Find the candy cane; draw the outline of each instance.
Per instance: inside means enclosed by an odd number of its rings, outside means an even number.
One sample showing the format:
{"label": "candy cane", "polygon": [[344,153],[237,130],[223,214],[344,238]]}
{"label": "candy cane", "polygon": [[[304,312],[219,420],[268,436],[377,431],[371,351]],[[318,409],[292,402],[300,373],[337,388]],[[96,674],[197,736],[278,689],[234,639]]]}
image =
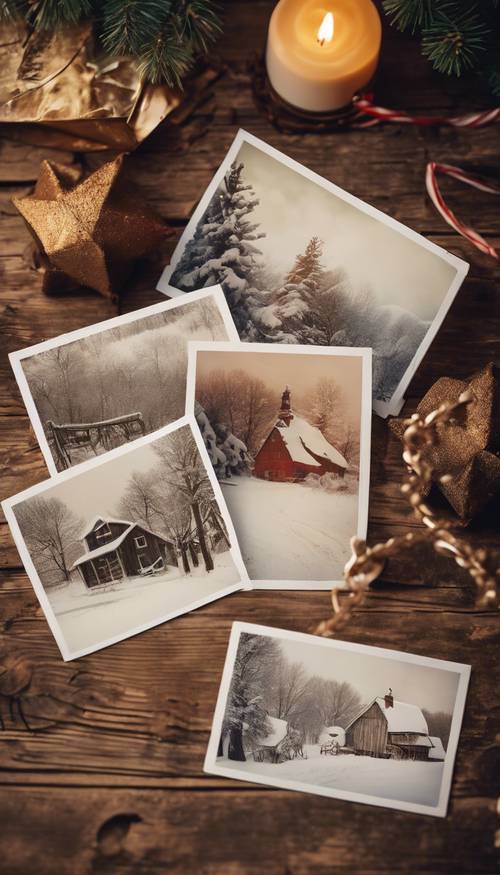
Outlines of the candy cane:
{"label": "candy cane", "polygon": [[486,240],[476,231],[459,220],[447,205],[443,197],[437,182],[436,175],[440,173],[454,178],[464,183],[482,191],[493,194],[500,195],[500,188],[468,174],[458,167],[429,161],[426,168],[426,185],[427,191],[436,208],[446,222],[482,252],[494,258],[499,259],[500,255],[494,247],[488,244]]}
{"label": "candy cane", "polygon": [[[484,111],[467,113],[459,116],[434,116],[412,115],[404,111],[390,109],[374,105],[372,93],[353,97],[353,101],[358,114],[353,122],[353,127],[369,127],[384,122],[391,122],[411,124],[421,126],[444,125],[467,128],[475,128],[484,126],[500,120],[500,107]],[[364,115],[370,117],[364,119]]]}

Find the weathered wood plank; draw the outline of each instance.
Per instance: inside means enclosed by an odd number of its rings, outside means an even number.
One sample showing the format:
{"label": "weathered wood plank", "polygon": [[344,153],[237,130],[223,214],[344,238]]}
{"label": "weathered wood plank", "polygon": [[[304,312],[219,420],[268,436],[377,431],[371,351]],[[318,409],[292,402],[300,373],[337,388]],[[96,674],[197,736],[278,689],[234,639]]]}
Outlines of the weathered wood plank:
{"label": "weathered wood plank", "polygon": [[[296,875],[359,872],[370,875],[386,870],[401,875],[417,872],[441,874],[451,871],[470,873],[480,871],[486,875],[494,870],[494,845],[495,811],[492,801],[481,797],[455,801],[447,821],[388,811],[311,796],[306,799],[296,794],[250,787],[246,793],[230,791],[228,787],[209,793],[182,790],[168,792],[128,790],[94,792],[84,789],[11,788],[3,810],[1,849],[6,875],[24,875],[29,871],[50,875],[56,870],[62,875],[105,875],[118,871],[124,875],[158,875],[166,871],[179,875],[194,871],[211,875],[254,875],[263,869],[270,875]],[[410,854],[407,836],[412,835]]]}

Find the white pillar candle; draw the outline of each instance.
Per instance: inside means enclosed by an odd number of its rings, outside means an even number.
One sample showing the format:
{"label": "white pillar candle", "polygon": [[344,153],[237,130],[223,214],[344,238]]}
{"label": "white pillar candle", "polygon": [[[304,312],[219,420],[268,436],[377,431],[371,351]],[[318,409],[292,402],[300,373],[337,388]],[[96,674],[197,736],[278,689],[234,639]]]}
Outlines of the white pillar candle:
{"label": "white pillar candle", "polygon": [[273,89],[287,102],[299,108],[314,112],[329,112],[347,105],[355,93],[369,82],[377,67],[381,41],[381,23],[379,15],[371,0],[280,0],[272,13],[269,28],[266,55],[267,72]]}

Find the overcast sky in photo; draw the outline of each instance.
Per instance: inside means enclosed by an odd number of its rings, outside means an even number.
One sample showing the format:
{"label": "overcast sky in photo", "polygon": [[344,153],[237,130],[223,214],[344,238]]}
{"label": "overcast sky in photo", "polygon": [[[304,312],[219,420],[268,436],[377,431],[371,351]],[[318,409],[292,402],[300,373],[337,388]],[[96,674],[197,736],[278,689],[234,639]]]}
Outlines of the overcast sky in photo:
{"label": "overcast sky in photo", "polygon": [[378,696],[383,696],[391,686],[395,699],[435,712],[444,711],[451,714],[453,710],[459,681],[459,674],[450,670],[432,668],[383,656],[376,656],[334,648],[323,643],[314,644],[285,638],[279,638],[284,655],[292,662],[299,662],[309,674],[340,682],[347,681],[353,685],[366,703]]}
{"label": "overcast sky in photo", "polygon": [[284,273],[289,271],[297,254],[302,253],[313,235],[324,240],[323,263],[327,269],[344,268],[355,288],[370,287],[381,304],[399,305],[426,321],[433,319],[456,273],[455,268],[445,260],[355,207],[248,143],[244,143],[236,158],[245,165],[243,173],[244,183],[251,183],[260,202],[251,217],[261,224],[259,231],[266,231],[266,236],[256,242],[271,266]]}
{"label": "overcast sky in photo", "polygon": [[[133,449],[121,456],[89,470],[77,474],[73,477],[44,491],[40,496],[44,498],[57,498],[65,503],[77,516],[82,518],[84,525],[91,521],[98,515],[116,517],[118,505],[132,474],[150,470],[160,462],[154,450],[154,443]],[[159,439],[168,442],[169,435]]]}
{"label": "overcast sky in photo", "polygon": [[359,423],[362,385],[362,357],[358,355],[349,355],[298,353],[285,353],[260,351],[198,351],[197,356],[197,379],[202,379],[213,371],[228,371],[242,370],[250,376],[261,379],[270,390],[276,392],[276,402],[278,410],[283,390],[288,386],[291,392],[291,403],[293,409],[295,398],[303,399],[306,393],[313,390],[318,381],[324,378],[332,378],[342,389],[348,415],[351,420]]}

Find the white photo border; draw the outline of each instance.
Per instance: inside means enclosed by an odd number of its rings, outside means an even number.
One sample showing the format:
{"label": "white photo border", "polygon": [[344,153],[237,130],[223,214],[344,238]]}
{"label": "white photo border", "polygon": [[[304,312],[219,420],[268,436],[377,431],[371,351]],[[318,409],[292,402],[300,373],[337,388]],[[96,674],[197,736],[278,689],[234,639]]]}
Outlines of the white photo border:
{"label": "white photo border", "polygon": [[[326,356],[353,358],[361,358],[362,364],[361,387],[360,446],[360,456],[358,496],[358,516],[356,534],[358,538],[365,540],[367,535],[369,500],[371,446],[372,378],[372,348],[354,347],[322,347],[311,345],[239,342],[219,342],[191,341],[188,345],[188,360],[186,402],[186,414],[194,414],[196,383],[196,365],[198,352],[222,352]],[[252,581],[252,589],[291,590],[329,590],[334,586],[345,586],[345,580],[286,580],[261,579]]]}
{"label": "white photo border", "polygon": [[[12,534],[21,559],[64,660],[69,661],[112,645],[198,608],[231,593],[252,588],[241,554],[236,534],[221,489],[214,472],[205,446],[193,415],[185,416],[154,432],[135,441],[113,449],[105,454],[83,463],[77,469],[68,469],[3,501],[1,506]],[[228,531],[231,544],[230,553],[240,577],[240,582],[233,584],[205,597],[196,600],[182,608],[160,616],[153,621],[145,623],[98,643],[73,652],[68,646],[25,542],[15,514],[15,507],[20,503],[43,493],[63,482],[82,476],[88,471],[109,463],[115,459],[133,452],[183,428],[188,425],[194,438]]]}
{"label": "white photo border", "polygon": [[[238,340],[238,335],[224,294],[220,285],[215,285],[188,294],[181,298],[176,296],[165,302],[161,301],[156,304],[66,333],[21,350],[15,351],[9,354],[10,363],[31,423],[51,477],[60,473],[55,464],[40,416],[38,411],[27,379],[22,366],[23,361],[44,352],[61,347],[82,339],[168,311],[178,309],[191,303],[209,298],[214,300],[218,308],[230,340]],[[80,470],[87,460],[72,466],[67,470]],[[136,441],[131,441],[128,445],[135,445]]]}
{"label": "white photo border", "polygon": [[[236,621],[232,626],[203,769],[205,773],[253,783],[268,785],[282,789],[308,793],[321,796],[439,817],[445,817],[447,813],[454,766],[458,745],[471,669],[470,665],[462,664],[400,651],[332,639],[271,627]],[[438,803],[433,806],[342,790],[338,790],[290,780],[282,780],[241,770],[225,768],[217,763],[217,750],[240,637],[242,633],[246,633],[307,643],[327,648],[345,650],[364,654],[371,657],[396,659],[400,661],[455,672],[460,676],[453,711],[449,740],[443,767],[443,773]]]}
{"label": "white photo border", "polygon": [[193,213],[176,246],[169,265],[164,268],[156,287],[158,291],[173,296],[182,296],[186,293],[169,285],[169,280],[183,253],[186,243],[190,240],[197,225],[218,186],[222,181],[225,173],[244,143],[248,143],[334,195],[375,219],[390,227],[393,231],[402,235],[446,261],[456,269],[456,274],[440,306],[412,360],[403,374],[389,402],[373,400],[373,408],[378,415],[385,418],[390,415],[398,415],[405,402],[404,393],[438,331],[453,301],[469,270],[469,264],[388,215],[351,194],[243,129],[239,129],[218,170],[215,174]]}

